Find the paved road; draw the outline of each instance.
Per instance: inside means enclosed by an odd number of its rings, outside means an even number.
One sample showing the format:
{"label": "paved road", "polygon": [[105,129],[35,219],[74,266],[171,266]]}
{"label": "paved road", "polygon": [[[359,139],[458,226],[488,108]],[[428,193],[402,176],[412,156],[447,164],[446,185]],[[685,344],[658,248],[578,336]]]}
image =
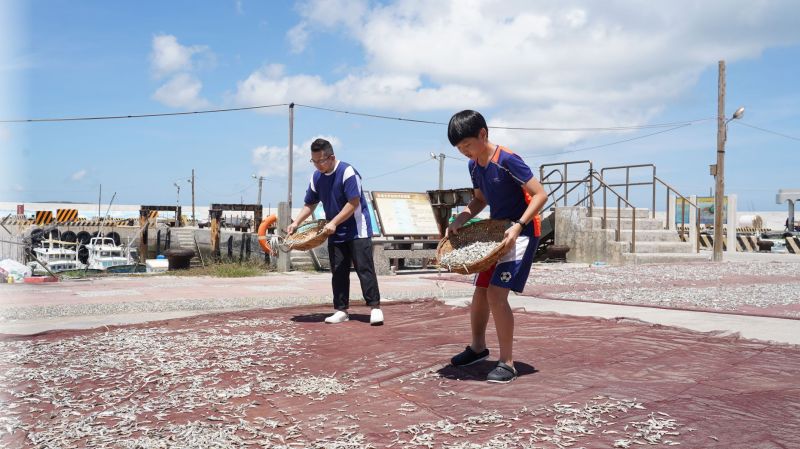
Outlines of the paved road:
{"label": "paved road", "polygon": [[[91,328],[115,324],[127,324],[225,311],[259,308],[274,308],[319,303],[321,313],[331,310],[330,276],[326,273],[293,272],[246,278],[176,277],[170,276],[109,278],[38,285],[0,285],[0,332],[8,334],[31,334],[50,330]],[[628,318],[661,325],[679,327],[703,332],[738,333],[744,338],[795,344],[800,344],[800,320],[616,305],[566,301],[511,295],[511,305],[527,311],[610,318]],[[469,303],[472,287],[466,283],[437,279],[435,272],[379,277],[382,299],[389,301],[436,297],[451,305],[464,306]],[[359,306],[361,295],[357,277],[353,274],[351,278],[353,304]],[[391,316],[386,316],[387,324],[391,325]]]}

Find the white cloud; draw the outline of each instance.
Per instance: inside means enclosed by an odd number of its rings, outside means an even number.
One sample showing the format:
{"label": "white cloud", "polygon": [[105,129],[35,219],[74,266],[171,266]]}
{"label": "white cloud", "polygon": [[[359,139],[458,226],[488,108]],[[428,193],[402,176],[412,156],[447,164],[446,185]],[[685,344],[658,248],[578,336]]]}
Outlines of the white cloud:
{"label": "white cloud", "polygon": [[244,14],[244,12],[242,0],[236,0],[235,5],[235,7],[237,14],[242,15]]}
{"label": "white cloud", "polygon": [[[258,175],[268,177],[286,178],[288,171],[288,146],[284,147],[274,146],[259,146],[251,151],[251,161],[255,168]],[[342,146],[340,140],[334,136],[317,135],[307,140],[298,146],[294,144],[293,155],[293,173],[303,175],[312,171],[313,167],[309,162],[311,156],[310,149],[311,143],[318,138],[322,138],[331,142],[335,152],[339,151]]]}
{"label": "white cloud", "polygon": [[208,47],[200,45],[192,46],[185,46],[178,43],[177,38],[173,35],[160,34],[153,37],[152,44],[152,51],[150,57],[152,70],[157,77],[162,77],[174,73],[184,71],[189,71],[193,69],[192,55],[208,52]]}
{"label": "white cloud", "polygon": [[[303,73],[289,74],[272,66],[261,68],[239,83],[235,98],[242,104],[297,102],[401,111],[478,109],[492,107],[492,123],[523,126],[586,127],[645,124],[674,99],[692,87],[702,72],[714,67],[720,58],[731,62],[757,56],[766,48],[800,42],[795,23],[800,4],[788,0],[757,3],[719,0],[696,3],[689,8],[671,3],[648,3],[646,7],[626,1],[601,2],[583,1],[556,2],[521,0],[453,0],[447,1],[399,0],[381,3],[320,0],[309,0],[300,5],[302,36],[289,43],[296,52],[326,32],[350,36],[363,50],[363,65],[331,81]],[[562,147],[588,136],[587,132],[556,134],[497,132],[493,134],[529,150]]]}
{"label": "white cloud", "polygon": [[83,179],[84,179],[87,174],[88,173],[86,169],[81,169],[71,175],[71,180],[75,181],[79,181]]}
{"label": "white cloud", "polygon": [[332,88],[325,84],[320,77],[307,75],[285,76],[283,65],[272,64],[265,66],[254,72],[246,79],[238,83],[235,99],[238,103],[248,105],[284,103],[289,99],[296,102],[305,102],[316,104],[329,101],[333,96]]}
{"label": "white cloud", "polygon": [[309,36],[306,22],[301,22],[290,29],[287,33],[286,37],[290,44],[290,51],[293,53],[302,53],[306,48]]}
{"label": "white cloud", "polygon": [[490,101],[480,90],[456,84],[449,85],[438,88],[424,87],[418,77],[406,75],[356,74],[347,76],[333,83],[326,83],[320,76],[300,75],[285,75],[283,66],[274,64],[263,67],[238,84],[235,98],[238,103],[248,105],[274,104],[291,102],[330,105],[334,104],[364,107],[377,107],[404,111],[411,110],[449,109],[469,106],[478,107],[490,105]]}
{"label": "white cloud", "polygon": [[189,74],[181,73],[174,76],[166,83],[157,89],[153,95],[153,99],[173,108],[198,108],[207,106],[210,103],[199,95],[202,88],[202,82],[194,76]]}

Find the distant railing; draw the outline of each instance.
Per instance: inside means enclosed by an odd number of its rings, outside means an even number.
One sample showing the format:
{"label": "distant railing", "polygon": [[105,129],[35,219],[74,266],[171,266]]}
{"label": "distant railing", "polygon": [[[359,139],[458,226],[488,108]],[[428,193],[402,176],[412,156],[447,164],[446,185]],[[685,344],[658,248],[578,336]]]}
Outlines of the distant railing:
{"label": "distant railing", "polygon": [[[591,161],[587,160],[547,164],[540,165],[540,181],[543,186],[555,185],[556,187],[551,190],[549,196],[552,201],[543,208],[547,210],[558,205],[559,201],[563,201],[564,206],[569,206],[568,195],[579,186],[586,185],[587,177],[573,180],[569,180],[569,167],[577,165],[588,165],[588,169],[584,168],[584,173],[591,173],[593,169]],[[561,176],[560,180],[554,181],[549,178],[557,173]],[[588,182],[589,190],[592,191],[592,181],[589,176]],[[556,167],[544,175],[545,168]],[[554,195],[562,188],[565,190],[559,195]],[[592,200],[590,197],[590,203],[588,207],[593,207]],[[577,206],[580,202],[573,204]],[[573,184],[571,188],[569,184]]]}
{"label": "distant railing", "polygon": [[[605,175],[606,171],[619,170],[625,169],[625,182],[616,184],[607,184],[611,187],[625,187],[625,199],[629,201],[630,187],[633,186],[650,185],[652,193],[652,201],[651,216],[655,219],[656,199],[655,187],[656,169],[655,164],[638,164],[636,165],[626,165],[622,166],[608,167],[601,169],[600,175],[603,179],[607,179]],[[630,173],[631,169],[642,168],[646,167],[652,168],[652,177],[650,181],[636,182],[630,182]]]}
{"label": "distant railing", "polygon": [[[619,193],[604,181],[597,171],[592,171],[587,180],[593,184],[592,179],[599,184],[597,188],[589,192],[588,197],[593,197],[596,192],[603,188],[603,204],[602,229],[608,230],[607,203],[607,194],[609,190],[617,198],[616,215],[617,225],[615,231],[615,241],[621,241],[621,221],[622,201],[630,208],[632,213],[631,220],[631,244],[630,253],[636,253],[636,207],[632,204]],[[593,216],[593,212],[590,208],[590,217]]]}
{"label": "distant railing", "polygon": [[[565,206],[572,205],[577,206],[582,204],[587,206],[590,218],[595,215],[595,204],[594,195],[602,189],[603,193],[603,229],[607,229],[607,192],[611,191],[613,195],[617,197],[617,219],[618,223],[615,239],[620,242],[621,237],[621,230],[619,225],[621,221],[621,207],[623,203],[632,209],[631,228],[632,252],[635,252],[636,209],[633,205],[630,198],[631,187],[640,186],[650,186],[652,200],[651,217],[655,219],[656,201],[656,187],[660,184],[666,188],[666,202],[665,206],[666,214],[665,229],[671,229],[671,195],[681,198],[695,218],[694,223],[695,236],[699,236],[700,227],[698,209],[697,205],[679,192],[675,188],[656,176],[656,167],[652,164],[627,165],[603,168],[600,172],[593,170],[591,161],[583,160],[540,165],[540,179],[543,186],[550,187],[550,196],[551,202],[545,206],[545,210],[556,207],[561,203]],[[568,169],[577,165],[588,166],[588,174],[583,178],[569,180],[568,175]],[[631,169],[649,168],[650,180],[640,181],[631,181]],[[608,182],[605,173],[617,170],[625,170],[625,182],[616,183]],[[586,186],[588,193],[577,201],[569,201],[568,196],[580,186]],[[686,228],[686,213],[685,209],[681,211],[680,226],[681,230]],[[617,187],[625,187],[624,193],[617,191]],[[559,175],[560,179],[555,179],[555,174]],[[546,175],[544,169],[550,169]],[[697,252],[700,245],[695,245]]]}
{"label": "distant railing", "polygon": [[[687,206],[694,208],[695,223],[695,234],[696,238],[699,238],[700,230],[699,209],[697,205],[678,192],[678,191],[661,179],[654,175],[654,180],[663,185],[666,189],[666,225],[669,226],[670,220],[670,192],[672,192],[683,200],[683,206],[680,214],[681,218],[680,229],[681,237],[683,237],[682,233],[686,226],[685,220],[686,214],[684,208]],[[696,245],[696,251],[699,252],[700,244]],[[677,206],[676,208],[675,214],[678,215]]]}

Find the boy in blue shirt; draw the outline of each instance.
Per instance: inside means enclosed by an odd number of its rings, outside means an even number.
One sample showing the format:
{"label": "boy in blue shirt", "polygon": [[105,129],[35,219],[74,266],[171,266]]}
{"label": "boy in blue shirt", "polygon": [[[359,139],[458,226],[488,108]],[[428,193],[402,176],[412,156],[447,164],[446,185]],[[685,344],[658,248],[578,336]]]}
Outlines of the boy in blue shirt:
{"label": "boy in blue shirt", "polygon": [[355,267],[367,305],[372,307],[369,323],[374,326],[383,324],[383,314],[380,308],[380,295],[374,266],[371,240],[372,234],[371,222],[361,184],[361,176],[351,165],[336,159],[331,143],[324,139],[316,139],[311,145],[311,162],[317,169],[312,175],[304,200],[304,206],[298,216],[287,228],[287,233],[292,234],[302,222],[308,218],[318,203],[322,202],[327,223],[323,231],[329,235],[328,242],[329,257],[332,275],[332,285],[335,313],[325,319],[326,324],[334,324],[348,321],[350,274],[351,264]]}
{"label": "boy in blue shirt", "polygon": [[489,382],[508,383],[518,376],[513,364],[513,343],[514,317],[508,302],[509,291],[522,292],[529,274],[541,231],[539,213],[547,199],[547,195],[539,181],[534,178],[530,169],[520,157],[504,147],[491,143],[488,138],[488,127],[483,116],[476,111],[466,110],[453,115],[448,126],[448,139],[462,154],[470,159],[468,164],[474,191],[473,199],[448,227],[446,233],[456,234],[463,224],[483,210],[486,205],[490,205],[490,218],[511,220],[513,224],[506,230],[503,242],[504,254],[494,266],[476,276],[474,283],[476,287],[470,309],[472,339],[470,345],[462,352],[452,358],[451,363],[455,366],[466,366],[485,359],[489,356],[485,335],[490,312],[494,319],[500,350],[498,364],[486,377]]}

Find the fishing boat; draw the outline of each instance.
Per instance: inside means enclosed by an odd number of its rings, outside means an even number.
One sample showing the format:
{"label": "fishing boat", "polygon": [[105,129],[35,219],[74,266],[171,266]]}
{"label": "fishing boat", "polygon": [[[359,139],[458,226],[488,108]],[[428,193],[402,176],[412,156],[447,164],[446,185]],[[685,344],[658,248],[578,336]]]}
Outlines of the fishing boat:
{"label": "fishing boat", "polygon": [[78,243],[55,240],[53,238],[41,241],[41,246],[33,248],[32,252],[36,259],[27,264],[34,274],[47,274],[48,269],[51,273],[56,273],[70,270],[83,269],[86,265],[79,260],[78,253],[74,248]]}
{"label": "fishing boat", "polygon": [[128,248],[117,245],[113,238],[100,236],[91,238],[88,244],[83,245],[79,251],[81,258],[85,258],[85,261],[89,269],[107,270],[111,267],[126,265],[132,265],[134,262],[134,255]]}

